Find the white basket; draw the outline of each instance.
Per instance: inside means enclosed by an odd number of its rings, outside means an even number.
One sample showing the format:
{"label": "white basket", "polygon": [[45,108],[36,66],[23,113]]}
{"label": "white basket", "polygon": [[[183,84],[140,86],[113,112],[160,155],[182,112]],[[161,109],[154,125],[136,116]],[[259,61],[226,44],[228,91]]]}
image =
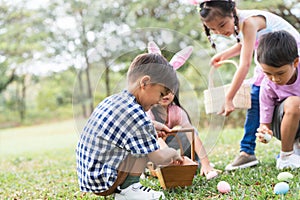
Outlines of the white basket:
{"label": "white basket", "polygon": [[[220,112],[225,102],[225,95],[228,91],[230,87],[230,84],[225,85],[217,87],[213,87],[212,79],[211,75],[213,74],[211,72],[209,75],[209,85],[208,89],[204,91],[204,102],[206,114],[215,113],[216,113]],[[234,97],[233,102],[234,105],[236,109],[247,109],[251,108],[251,95],[250,93],[251,89],[248,83],[243,83],[239,89]],[[231,63],[235,65],[237,68],[237,64],[234,61],[230,60],[225,60],[221,62],[223,63]]]}

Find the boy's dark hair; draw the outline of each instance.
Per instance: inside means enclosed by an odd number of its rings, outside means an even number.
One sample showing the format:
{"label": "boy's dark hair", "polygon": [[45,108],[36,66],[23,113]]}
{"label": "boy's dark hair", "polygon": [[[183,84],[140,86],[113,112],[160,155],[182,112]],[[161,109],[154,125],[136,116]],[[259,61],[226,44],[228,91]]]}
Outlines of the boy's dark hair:
{"label": "boy's dark hair", "polygon": [[294,61],[298,56],[298,50],[297,43],[295,39],[291,34],[286,31],[278,31],[274,32],[268,33],[261,37],[257,51],[257,59],[259,63],[261,63],[274,67],[281,67],[281,66],[293,63]]}
{"label": "boy's dark hair", "polygon": [[179,82],[177,77],[176,72],[166,59],[166,58],[159,54],[153,53],[145,53],[137,56],[132,62],[128,70],[127,74],[128,84],[133,83],[143,76],[148,75],[151,79],[151,83],[158,84],[160,84],[172,91],[174,94],[176,90],[177,92]]}
{"label": "boy's dark hair", "polygon": [[[234,1],[230,0],[212,0],[208,1],[205,1],[199,4],[199,10],[200,16],[202,21],[208,21],[215,20],[213,19],[217,16],[226,17],[231,17],[233,14],[234,19],[234,23],[235,27],[234,26],[235,31],[235,35],[238,43],[240,40],[238,37],[239,26],[239,22],[238,17],[236,11],[236,5]],[[210,30],[207,26],[203,24],[205,32],[209,41],[210,42],[212,47],[214,48],[216,47],[215,43],[211,40]]]}

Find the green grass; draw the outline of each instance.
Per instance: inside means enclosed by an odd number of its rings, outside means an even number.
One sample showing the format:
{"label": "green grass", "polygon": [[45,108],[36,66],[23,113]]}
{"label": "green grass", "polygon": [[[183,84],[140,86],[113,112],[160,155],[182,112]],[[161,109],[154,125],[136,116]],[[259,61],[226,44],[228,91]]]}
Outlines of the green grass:
{"label": "green grass", "polygon": [[[0,199],[104,199],[91,194],[84,194],[79,191],[77,182],[75,156],[75,148],[78,136],[75,130],[73,121],[69,120],[51,124],[0,130]],[[278,182],[277,177],[279,172],[275,166],[275,157],[278,153],[280,148],[280,142],[273,138],[268,145],[257,143],[257,157],[261,162],[257,167],[231,172],[223,172],[218,178],[208,181],[205,178],[198,175],[194,178],[193,185],[185,188],[180,188],[164,191],[167,199],[278,199],[300,199],[300,170],[287,170],[295,176],[289,184],[291,190],[285,195],[275,195],[273,192],[274,185]],[[224,169],[226,165],[233,159],[238,152],[239,146],[239,142],[242,136],[242,129],[225,129],[219,134],[217,142],[215,146],[209,154],[210,160],[215,164],[217,169]],[[220,180],[224,180],[230,183],[232,189],[230,193],[222,195],[217,190],[216,185]],[[157,179],[152,177],[148,177],[142,180],[144,184],[158,190],[162,190]],[[107,199],[114,199],[110,197]]]}

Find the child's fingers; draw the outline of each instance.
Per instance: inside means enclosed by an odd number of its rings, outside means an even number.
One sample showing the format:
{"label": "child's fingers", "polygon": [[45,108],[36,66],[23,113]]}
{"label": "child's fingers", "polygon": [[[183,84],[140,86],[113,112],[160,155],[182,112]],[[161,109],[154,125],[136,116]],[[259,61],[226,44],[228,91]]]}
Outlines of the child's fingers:
{"label": "child's fingers", "polygon": [[262,133],[258,132],[257,134],[256,132],[256,136],[260,142],[264,143],[268,143],[271,139],[272,137],[273,136],[267,133]]}
{"label": "child's fingers", "polygon": [[183,157],[181,155],[177,155],[179,156],[176,156],[175,160],[180,163],[184,162],[183,161]]}
{"label": "child's fingers", "polygon": [[260,132],[257,132],[256,135],[257,138],[261,140],[262,139],[264,138],[264,134]]}

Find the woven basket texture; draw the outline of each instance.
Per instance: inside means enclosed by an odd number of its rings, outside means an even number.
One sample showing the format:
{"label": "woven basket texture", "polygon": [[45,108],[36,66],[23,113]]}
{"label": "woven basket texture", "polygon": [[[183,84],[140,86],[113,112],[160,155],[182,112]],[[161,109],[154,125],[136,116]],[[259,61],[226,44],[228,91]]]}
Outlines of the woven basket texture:
{"label": "woven basket texture", "polygon": [[[225,102],[225,95],[229,89],[231,84],[227,84],[222,86],[216,87],[209,86],[207,90],[204,90],[204,102],[206,114],[216,113],[220,112]],[[251,93],[250,95],[251,89],[248,83],[243,83],[236,94],[233,100],[233,103],[236,109],[247,109],[251,108]],[[237,68],[237,64],[234,61],[230,60],[224,60],[226,61],[222,61],[222,63],[229,63],[234,64]],[[212,82],[211,77],[211,72],[209,76],[209,80],[210,84]]]}

